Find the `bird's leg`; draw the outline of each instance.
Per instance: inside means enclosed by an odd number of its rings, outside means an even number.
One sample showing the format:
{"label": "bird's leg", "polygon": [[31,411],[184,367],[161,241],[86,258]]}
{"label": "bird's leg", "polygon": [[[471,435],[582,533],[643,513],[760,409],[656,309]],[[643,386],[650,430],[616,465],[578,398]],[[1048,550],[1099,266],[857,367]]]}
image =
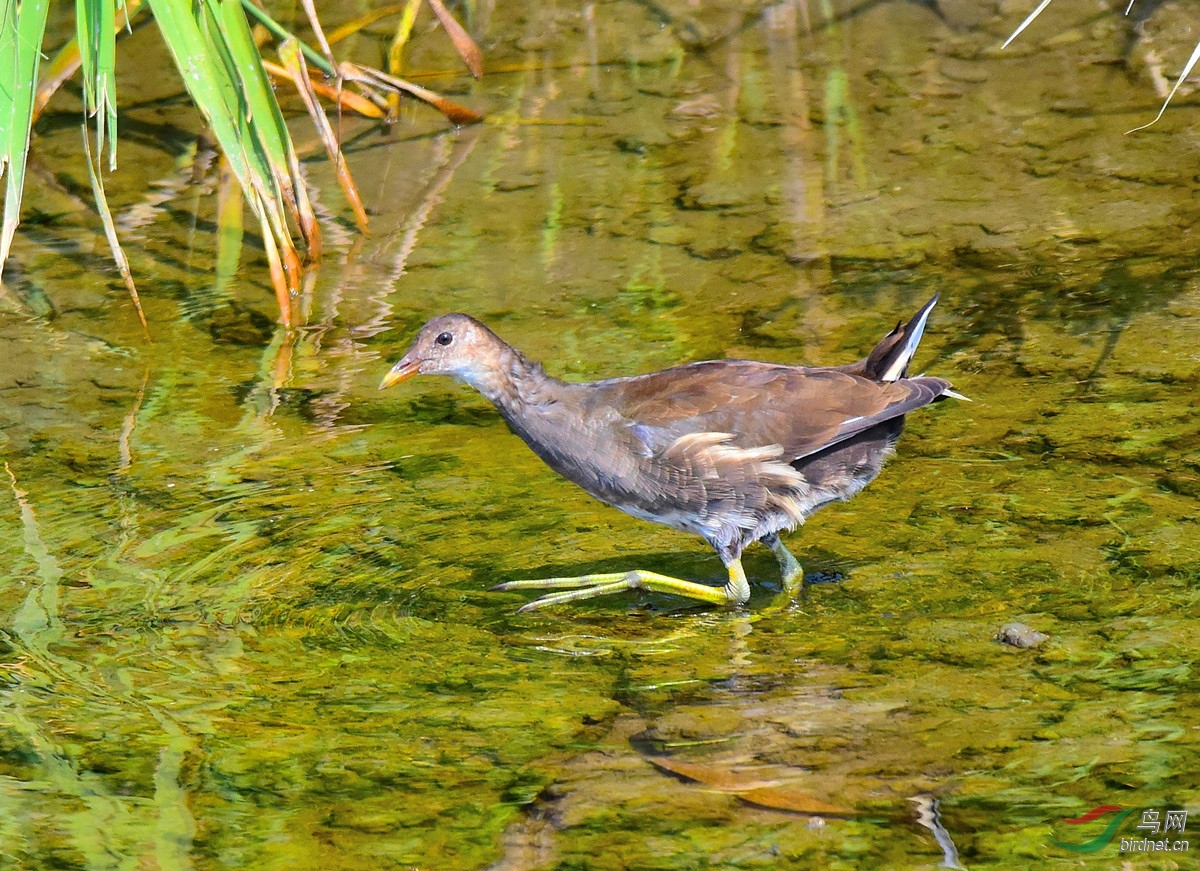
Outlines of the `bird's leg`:
{"label": "bird's leg", "polygon": [[761,541],[770,548],[776,557],[780,567],[784,592],[793,598],[803,586],[804,578],[802,567],[795,557],[782,542],[777,534],[772,533],[763,537]]}
{"label": "bird's leg", "polygon": [[748,599],[751,592],[739,557],[722,555],[729,574],[729,580],[723,589],[644,570],[595,574],[572,577],[510,581],[493,586],[492,590],[556,589],[561,591],[541,596],[521,607],[520,612],[592,598],[633,589],[637,589],[681,596],[713,604],[742,604]]}

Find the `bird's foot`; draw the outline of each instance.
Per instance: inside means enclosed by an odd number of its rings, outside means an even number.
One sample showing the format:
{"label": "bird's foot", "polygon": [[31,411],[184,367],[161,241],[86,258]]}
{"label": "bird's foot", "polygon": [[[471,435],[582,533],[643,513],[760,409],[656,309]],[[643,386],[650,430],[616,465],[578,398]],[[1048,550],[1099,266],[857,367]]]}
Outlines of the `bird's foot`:
{"label": "bird's foot", "polygon": [[804,576],[802,567],[796,558],[786,547],[777,535],[770,535],[761,539],[772,551],[776,557],[780,568],[783,590],[783,594],[792,599],[801,592],[804,584]]}
{"label": "bird's foot", "polygon": [[748,598],[749,590],[745,585],[744,596],[731,567],[731,581],[724,589],[643,570],[585,575],[581,576],[511,581],[496,585],[491,589],[499,591],[552,589],[561,591],[544,595],[522,606],[518,612],[525,612],[552,605],[568,603],[635,589],[676,595],[712,604],[739,604]]}

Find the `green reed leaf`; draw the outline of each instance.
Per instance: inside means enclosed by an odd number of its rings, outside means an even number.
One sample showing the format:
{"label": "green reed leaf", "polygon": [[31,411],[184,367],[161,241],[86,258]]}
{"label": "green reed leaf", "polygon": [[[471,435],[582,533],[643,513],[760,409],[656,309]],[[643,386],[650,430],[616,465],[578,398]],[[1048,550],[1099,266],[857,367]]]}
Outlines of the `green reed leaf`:
{"label": "green reed leaf", "polygon": [[84,90],[84,104],[86,113],[95,117],[97,150],[102,153],[106,140],[109,148],[109,170],[115,169],[117,136],[117,120],[115,86],[115,48],[116,36],[114,0],[94,0],[94,2],[78,2],[76,13],[76,37],[79,49]]}
{"label": "green reed leaf", "polygon": [[32,122],[33,105],[40,53],[45,31],[49,2],[45,0],[25,0],[19,4],[13,0],[0,0],[0,175],[7,179],[2,224],[0,228],[0,277],[18,224]]}

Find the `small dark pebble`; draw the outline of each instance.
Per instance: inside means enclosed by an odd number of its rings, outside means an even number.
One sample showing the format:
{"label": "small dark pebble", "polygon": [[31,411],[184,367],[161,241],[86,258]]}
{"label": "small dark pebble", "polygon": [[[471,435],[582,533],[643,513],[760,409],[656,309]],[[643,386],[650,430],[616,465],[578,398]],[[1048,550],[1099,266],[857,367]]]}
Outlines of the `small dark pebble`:
{"label": "small dark pebble", "polygon": [[1036,630],[1025,624],[1013,622],[1003,625],[995,638],[1000,642],[1015,647],[1025,649],[1035,648],[1047,640],[1049,636]]}
{"label": "small dark pebble", "polygon": [[829,584],[839,583],[844,580],[844,576],[839,572],[816,571],[805,575],[804,582],[806,585]]}

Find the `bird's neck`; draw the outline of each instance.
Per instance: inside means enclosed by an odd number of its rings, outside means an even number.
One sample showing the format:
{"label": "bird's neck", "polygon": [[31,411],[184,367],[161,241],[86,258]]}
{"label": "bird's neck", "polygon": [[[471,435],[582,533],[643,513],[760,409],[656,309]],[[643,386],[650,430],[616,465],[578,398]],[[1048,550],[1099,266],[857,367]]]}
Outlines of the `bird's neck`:
{"label": "bird's neck", "polygon": [[498,364],[470,381],[497,409],[513,431],[551,468],[572,480],[579,481],[577,470],[587,459],[578,455],[579,441],[570,435],[578,426],[577,414],[585,400],[588,384],[562,381],[546,374],[541,365],[527,359],[514,349],[506,345],[498,358]]}
{"label": "bird's neck", "polygon": [[540,364],[529,360],[517,350],[505,344],[497,350],[492,364],[485,369],[468,373],[462,378],[487,398],[511,423],[519,419],[533,409],[548,402],[553,402],[556,389],[564,386],[562,382],[547,375]]}

